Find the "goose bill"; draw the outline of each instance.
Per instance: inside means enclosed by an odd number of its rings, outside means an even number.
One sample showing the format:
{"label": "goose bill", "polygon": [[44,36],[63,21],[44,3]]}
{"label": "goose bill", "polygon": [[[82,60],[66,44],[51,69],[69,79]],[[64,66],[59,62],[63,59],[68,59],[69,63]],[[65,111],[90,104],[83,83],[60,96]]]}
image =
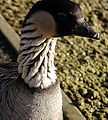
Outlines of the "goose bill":
{"label": "goose bill", "polygon": [[88,23],[84,21],[84,22],[79,23],[76,25],[74,30],[72,30],[73,34],[79,36],[91,38],[98,40],[100,39],[100,37],[99,33],[94,32],[94,31]]}

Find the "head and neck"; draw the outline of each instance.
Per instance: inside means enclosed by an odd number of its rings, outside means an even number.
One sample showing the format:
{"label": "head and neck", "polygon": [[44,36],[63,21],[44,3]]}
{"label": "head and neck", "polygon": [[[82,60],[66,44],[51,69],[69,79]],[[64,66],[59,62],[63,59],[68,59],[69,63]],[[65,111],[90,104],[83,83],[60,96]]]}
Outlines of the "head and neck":
{"label": "head and neck", "polygon": [[94,32],[87,22],[84,19],[82,11],[79,5],[69,0],[41,0],[36,3],[27,15],[22,27],[21,32],[21,37],[20,50],[18,60],[19,65],[18,70],[25,82],[31,87],[39,88],[43,89],[47,88],[56,83],[56,78],[57,78],[55,73],[54,58],[55,48],[57,37],[68,36],[74,35],[96,39],[99,39],[99,34]]}

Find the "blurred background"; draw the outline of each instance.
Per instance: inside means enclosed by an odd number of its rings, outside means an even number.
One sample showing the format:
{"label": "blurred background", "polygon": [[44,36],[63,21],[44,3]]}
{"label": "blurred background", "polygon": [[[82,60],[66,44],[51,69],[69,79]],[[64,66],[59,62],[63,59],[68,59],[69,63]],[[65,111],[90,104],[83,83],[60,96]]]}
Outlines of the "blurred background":
{"label": "blurred background", "polygon": [[[61,82],[61,87],[73,102],[87,119],[88,120],[108,120],[108,0],[72,0],[75,2],[79,3],[84,13],[85,18],[93,28],[95,31],[100,33],[101,35],[101,39],[97,41],[95,40],[79,37],[71,37],[65,38],[58,40],[56,48],[56,52],[55,63],[57,67],[57,72],[58,78]],[[20,28],[25,16],[30,9],[36,2],[36,0],[0,0],[0,11],[1,13],[7,21],[20,36]],[[0,63],[5,62],[15,61],[17,56],[6,42],[0,38]]]}

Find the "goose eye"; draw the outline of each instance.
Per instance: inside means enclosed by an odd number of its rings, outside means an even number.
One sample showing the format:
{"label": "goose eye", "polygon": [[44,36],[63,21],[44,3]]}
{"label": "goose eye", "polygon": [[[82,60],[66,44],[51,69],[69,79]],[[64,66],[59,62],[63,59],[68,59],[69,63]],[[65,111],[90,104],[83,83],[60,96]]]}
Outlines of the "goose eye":
{"label": "goose eye", "polygon": [[63,21],[67,19],[67,15],[63,13],[59,13],[58,15],[60,20],[64,20]]}

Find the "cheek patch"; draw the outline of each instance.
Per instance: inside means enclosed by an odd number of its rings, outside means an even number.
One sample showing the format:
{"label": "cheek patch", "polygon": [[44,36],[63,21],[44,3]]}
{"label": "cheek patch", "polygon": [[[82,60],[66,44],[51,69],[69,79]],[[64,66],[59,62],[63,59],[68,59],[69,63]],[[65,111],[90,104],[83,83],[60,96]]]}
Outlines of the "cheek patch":
{"label": "cheek patch", "polygon": [[56,33],[56,26],[55,21],[52,15],[47,12],[41,11],[37,12],[31,17],[32,18],[27,21],[30,22],[34,23],[35,29],[36,27],[40,35],[41,34],[42,34],[47,37],[51,37],[55,35]]}

